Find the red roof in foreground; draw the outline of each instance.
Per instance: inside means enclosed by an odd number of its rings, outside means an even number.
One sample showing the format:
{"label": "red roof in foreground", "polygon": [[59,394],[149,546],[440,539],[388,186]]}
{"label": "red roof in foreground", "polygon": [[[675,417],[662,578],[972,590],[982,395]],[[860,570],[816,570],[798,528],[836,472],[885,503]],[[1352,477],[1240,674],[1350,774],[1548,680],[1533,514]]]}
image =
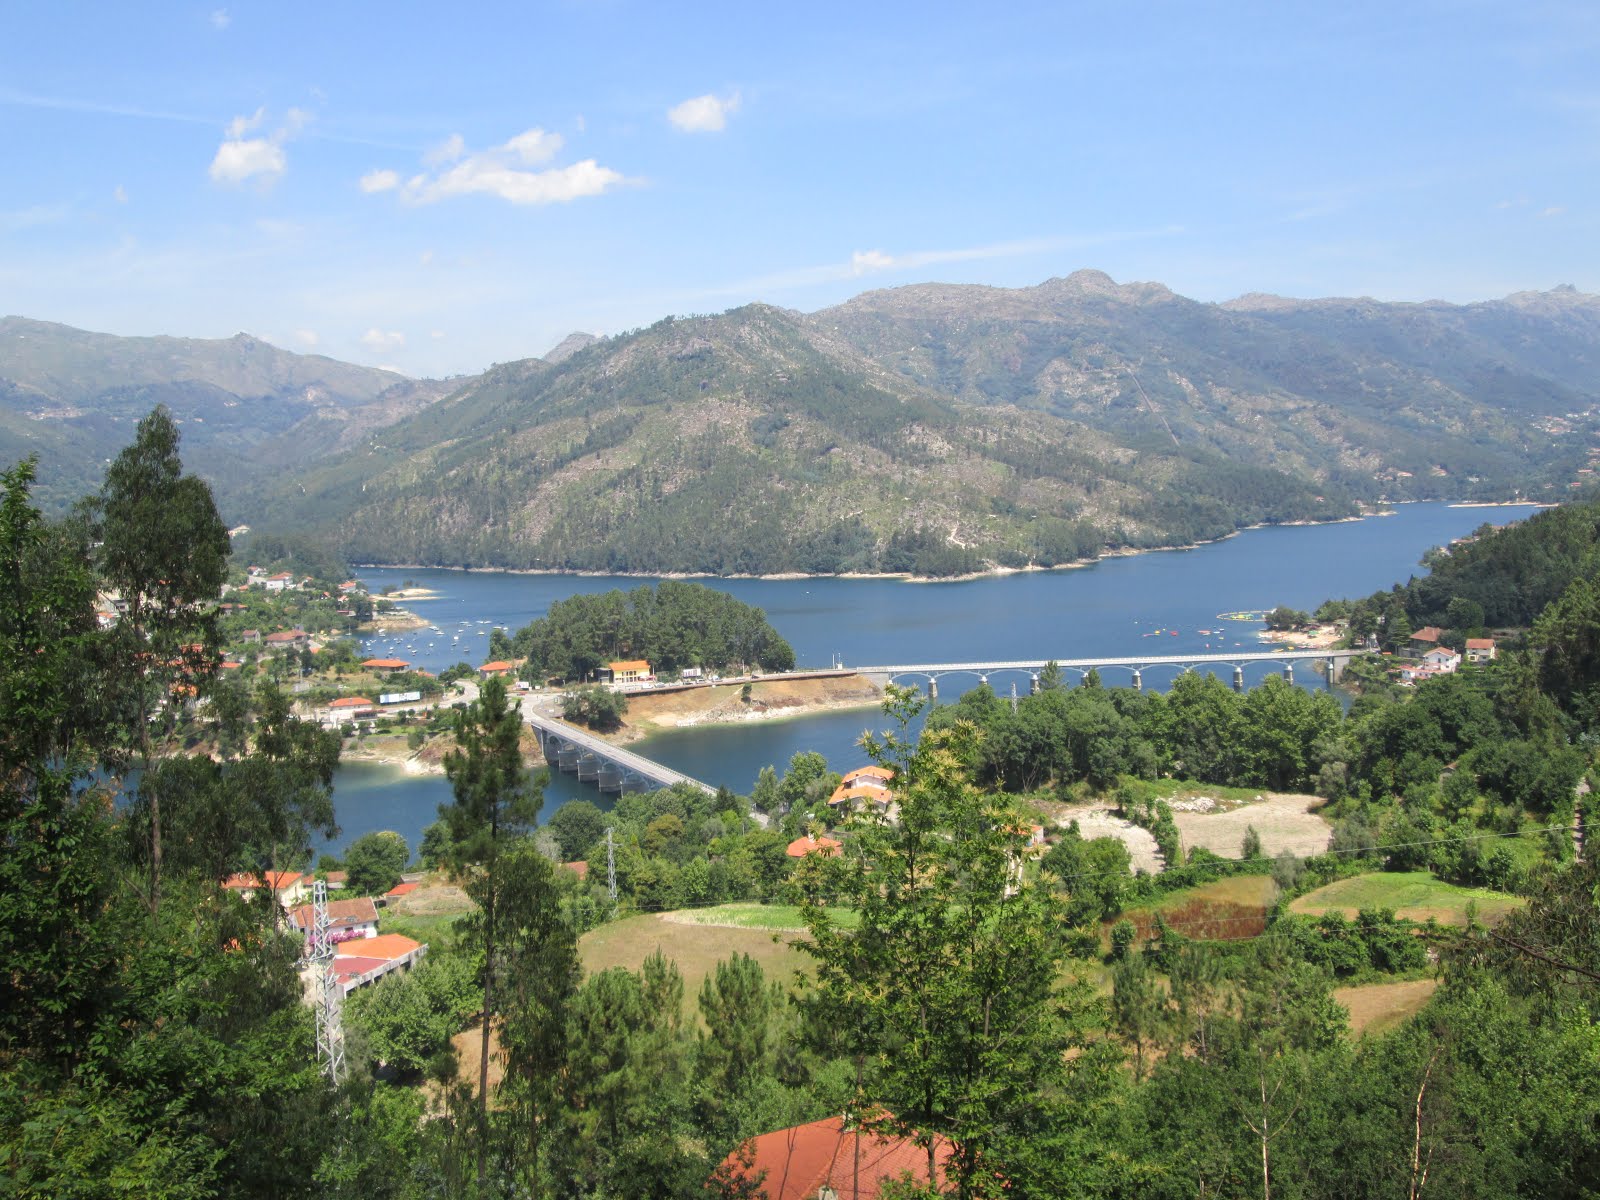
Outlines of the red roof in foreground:
{"label": "red roof in foreground", "polygon": [[819,838],[808,834],[791,842],[786,849],[786,856],[793,858],[801,858],[812,853],[820,853],[830,858],[842,854],[842,843],[825,836]]}
{"label": "red roof in foreground", "polygon": [[402,958],[420,948],[422,944],[412,939],[396,934],[381,934],[375,937],[359,939],[338,943],[335,948],[336,957],[356,957],[389,961]]}
{"label": "red roof in foreground", "polygon": [[419,885],[415,882],[402,882],[397,884],[385,893],[386,897],[397,898],[407,895]]}
{"label": "red roof in foreground", "polygon": [[[882,1183],[908,1172],[917,1183],[928,1184],[928,1151],[908,1138],[897,1139],[845,1129],[842,1118],[837,1116],[755,1137],[724,1159],[721,1169],[735,1179],[756,1184],[753,1195],[768,1200],[808,1200],[827,1188],[840,1197],[876,1200]],[[941,1137],[934,1138],[939,1187],[946,1183],[944,1166],[951,1154],[950,1142]]]}

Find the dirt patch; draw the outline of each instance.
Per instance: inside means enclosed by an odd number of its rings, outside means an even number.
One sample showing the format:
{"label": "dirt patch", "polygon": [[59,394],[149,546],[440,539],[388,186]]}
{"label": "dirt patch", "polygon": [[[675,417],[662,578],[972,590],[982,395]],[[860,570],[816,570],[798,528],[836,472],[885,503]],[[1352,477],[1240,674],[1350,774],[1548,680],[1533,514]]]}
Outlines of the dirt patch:
{"label": "dirt patch", "polygon": [[411,892],[389,903],[390,910],[398,914],[416,917],[449,916],[473,910],[477,906],[458,885],[441,882],[424,882]]}
{"label": "dirt patch", "polygon": [[1133,871],[1143,870],[1153,875],[1165,868],[1154,838],[1148,831],[1116,815],[1115,811],[1104,806],[1082,805],[1067,805],[1051,802],[1040,802],[1036,805],[1048,819],[1064,828],[1075,820],[1083,837],[1089,840],[1105,837],[1116,837],[1129,849]]}
{"label": "dirt patch", "polygon": [[1261,839],[1263,852],[1270,857],[1286,850],[1301,857],[1323,853],[1328,847],[1330,827],[1321,816],[1311,811],[1325,802],[1319,797],[1307,795],[1264,793],[1259,799],[1232,808],[1233,801],[1218,802],[1210,811],[1196,811],[1195,797],[1185,799],[1186,811],[1173,804],[1175,819],[1185,848],[1202,847],[1223,857],[1239,858],[1247,827],[1253,827]]}
{"label": "dirt patch", "polygon": [[[838,709],[875,707],[882,701],[882,690],[863,676],[846,675],[793,679],[779,678],[758,680],[748,684],[728,684],[666,692],[630,692],[624,728],[607,740],[624,743],[659,731],[703,724],[723,724],[788,717]],[[747,700],[742,692],[745,686],[751,689]]]}
{"label": "dirt patch", "polygon": [[1364,1033],[1380,1033],[1392,1028],[1422,1009],[1439,985],[1435,978],[1394,983],[1376,984],[1334,989],[1333,998],[1349,1011],[1351,1032],[1358,1036]]}

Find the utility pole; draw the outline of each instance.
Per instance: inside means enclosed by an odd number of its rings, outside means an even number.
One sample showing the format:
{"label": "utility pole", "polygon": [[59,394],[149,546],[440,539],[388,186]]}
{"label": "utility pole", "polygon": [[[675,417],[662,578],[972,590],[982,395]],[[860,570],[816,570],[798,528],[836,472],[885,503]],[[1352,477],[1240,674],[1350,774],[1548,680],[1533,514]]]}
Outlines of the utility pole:
{"label": "utility pole", "polygon": [[617,901],[617,891],[613,831],[609,826],[606,831],[607,861],[607,884],[610,897],[613,904]]}
{"label": "utility pole", "polygon": [[345,1053],[342,1026],[342,995],[334,967],[335,953],[328,914],[326,881],[318,879],[314,882],[312,927],[308,933],[305,953],[312,970],[315,990],[314,1004],[317,1056],[324,1072],[336,1087],[342,1081],[345,1070]]}

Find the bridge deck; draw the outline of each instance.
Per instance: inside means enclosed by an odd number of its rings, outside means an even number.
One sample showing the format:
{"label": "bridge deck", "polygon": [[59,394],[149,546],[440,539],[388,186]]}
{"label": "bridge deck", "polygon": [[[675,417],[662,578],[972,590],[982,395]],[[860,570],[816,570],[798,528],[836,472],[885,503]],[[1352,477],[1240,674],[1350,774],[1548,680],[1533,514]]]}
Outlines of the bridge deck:
{"label": "bridge deck", "polygon": [[531,726],[541,734],[557,737],[593,754],[597,757],[658,784],[663,788],[679,783],[686,783],[713,795],[717,790],[702,781],[673,770],[660,763],[610,743],[592,734],[559,720],[525,710],[525,715]]}
{"label": "bridge deck", "polygon": [[1242,653],[1220,653],[1080,658],[1065,658],[988,662],[906,664],[849,668],[861,675],[941,674],[962,672],[1039,671],[1051,660],[1066,669],[1116,668],[1138,668],[1150,666],[1235,665],[1294,662],[1325,662],[1330,659],[1351,658],[1357,653],[1351,650],[1318,649],[1312,650],[1253,651]]}

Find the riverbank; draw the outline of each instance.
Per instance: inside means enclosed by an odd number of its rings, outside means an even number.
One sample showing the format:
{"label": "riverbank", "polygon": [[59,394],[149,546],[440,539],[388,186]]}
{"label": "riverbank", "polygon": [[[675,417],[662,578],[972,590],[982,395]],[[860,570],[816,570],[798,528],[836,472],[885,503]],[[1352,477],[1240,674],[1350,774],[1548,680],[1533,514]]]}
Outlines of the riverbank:
{"label": "riverbank", "polygon": [[631,693],[622,729],[604,736],[614,744],[626,744],[664,731],[710,725],[729,725],[786,719],[839,710],[874,708],[882,701],[882,688],[860,675],[834,675],[795,679],[764,679],[745,684],[731,684],[660,693]]}

